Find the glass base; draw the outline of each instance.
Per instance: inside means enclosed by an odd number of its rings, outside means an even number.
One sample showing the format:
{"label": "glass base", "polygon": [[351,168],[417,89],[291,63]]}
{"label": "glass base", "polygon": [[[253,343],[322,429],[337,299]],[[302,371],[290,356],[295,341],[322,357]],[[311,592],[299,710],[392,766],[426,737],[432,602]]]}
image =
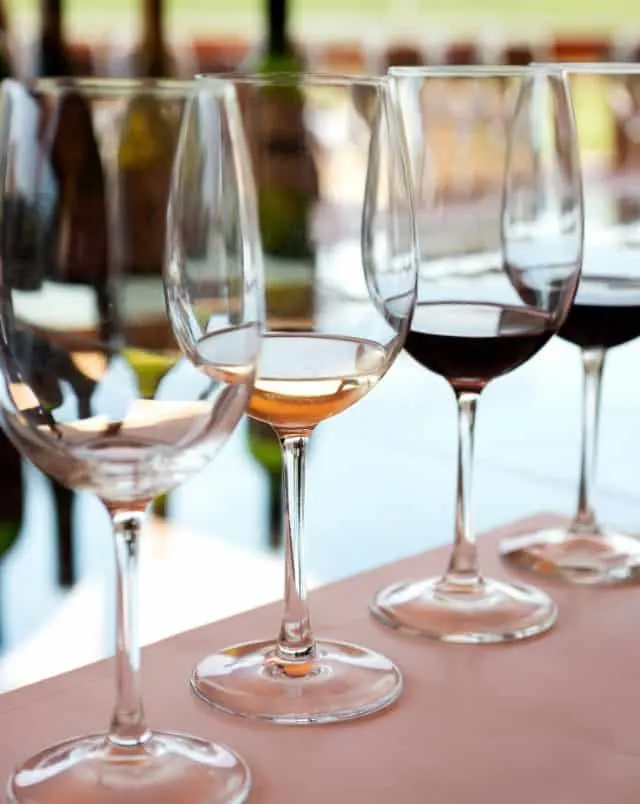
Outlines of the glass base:
{"label": "glass base", "polygon": [[7,792],[9,804],[76,804],[160,804],[175,804],[182,801],[191,804],[239,804],[247,799],[250,787],[250,773],[244,762],[229,749],[194,738],[170,733],[154,733],[151,739],[141,747],[123,748],[108,743],[104,735],[93,735],[64,742],[45,750],[31,758],[15,771],[9,781]]}
{"label": "glass base", "polygon": [[413,635],[419,635],[446,642],[467,644],[508,642],[535,636],[549,629],[557,620],[557,607],[553,600],[543,592],[527,585],[511,584],[487,579],[466,589],[460,586],[446,588],[441,578],[399,582],[383,589],[376,596],[371,606],[372,614],[386,625]]}
{"label": "glass base", "polygon": [[563,528],[551,528],[507,538],[500,543],[500,554],[510,564],[545,575],[558,577],[575,584],[615,584],[640,580],[640,539],[608,530],[595,527],[591,529]]}
{"label": "glass base", "polygon": [[386,657],[362,647],[343,642],[323,641],[316,642],[316,655],[313,661],[284,665],[277,659],[275,640],[240,644],[206,657],[194,670],[191,681],[194,692],[206,702],[227,713],[285,724],[327,723],[353,719],[374,713],[392,704],[401,693],[402,677],[397,667]]}

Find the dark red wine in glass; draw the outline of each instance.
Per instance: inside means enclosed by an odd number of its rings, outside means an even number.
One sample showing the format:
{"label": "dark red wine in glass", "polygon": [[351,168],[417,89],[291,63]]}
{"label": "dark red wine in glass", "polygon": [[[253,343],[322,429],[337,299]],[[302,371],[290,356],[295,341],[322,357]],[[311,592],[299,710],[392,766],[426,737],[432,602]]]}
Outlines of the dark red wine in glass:
{"label": "dark red wine in glass", "polygon": [[640,336],[640,292],[635,300],[630,298],[628,303],[603,303],[596,299],[590,300],[588,294],[585,298],[579,294],[559,332],[560,337],[584,349],[609,349],[626,343]]}
{"label": "dark red wine in glass", "polygon": [[491,380],[512,370],[528,360],[547,342],[553,333],[550,314],[536,308],[457,302],[439,302],[435,303],[418,303],[405,346],[406,351],[420,364],[447,379],[457,392],[472,391],[478,392]]}
{"label": "dark red wine in glass", "polygon": [[[378,591],[369,607],[376,618],[395,629],[441,641],[469,644],[509,642],[545,633],[556,621],[557,608],[551,596],[531,585],[482,575],[471,518],[472,498],[471,484],[476,408],[479,396],[491,381],[521,366],[542,349],[564,321],[578,285],[582,261],[583,221],[580,162],[568,88],[562,71],[552,64],[528,68],[500,67],[390,68],[389,75],[402,113],[409,142],[415,192],[415,215],[419,256],[418,301],[405,343],[405,351],[423,366],[444,378],[455,394],[458,415],[457,482],[452,551],[441,575],[401,579]],[[384,278],[383,288],[393,288],[394,272]]]}
{"label": "dark red wine in glass", "polygon": [[[589,229],[593,240],[585,243],[584,267],[576,297],[558,334],[562,339],[579,347],[583,362],[584,385],[582,397],[582,441],[577,511],[569,525],[536,530],[503,540],[499,550],[505,559],[519,567],[557,576],[572,583],[587,584],[610,584],[626,582],[640,578],[640,540],[602,525],[598,522],[593,502],[601,386],[606,355],[609,349],[621,346],[640,336],[640,266],[637,250],[627,238],[630,231],[613,226],[610,231],[598,224]],[[533,291],[516,271],[509,270],[511,280],[521,299],[530,301]]]}

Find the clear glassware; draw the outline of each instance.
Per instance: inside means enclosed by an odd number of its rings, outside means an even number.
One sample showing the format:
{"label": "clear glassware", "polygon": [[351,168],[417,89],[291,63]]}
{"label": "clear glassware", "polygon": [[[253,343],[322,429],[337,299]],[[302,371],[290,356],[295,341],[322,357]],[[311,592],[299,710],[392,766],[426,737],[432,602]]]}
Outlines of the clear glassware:
{"label": "clear glassware", "polygon": [[252,153],[258,195],[261,235],[265,257],[266,327],[249,414],[273,427],[281,443],[283,457],[285,576],[284,609],[278,636],[220,649],[203,659],[194,670],[191,684],[198,696],[222,710],[239,715],[282,723],[315,723],[345,720],[373,713],[394,702],[401,690],[401,674],[390,660],[371,649],[331,639],[316,639],[312,632],[303,570],[304,508],[307,444],[317,424],[351,407],[373,389],[392,364],[404,341],[415,302],[417,268],[414,217],[406,148],[386,80],[303,74],[234,77]]}
{"label": "clear glassware", "polygon": [[612,584],[637,581],[640,577],[640,540],[603,524],[598,520],[594,501],[602,382],[607,352],[640,336],[640,261],[638,255],[640,216],[640,148],[638,137],[636,102],[640,80],[640,66],[632,64],[565,64],[576,111],[577,127],[581,150],[585,213],[584,257],[581,278],[575,302],[559,335],[580,349],[583,371],[581,451],[577,509],[572,521],[565,527],[550,527],[503,540],[499,548],[503,558],[511,564],[578,584]]}
{"label": "clear glassware", "polygon": [[[0,415],[3,428],[23,455],[71,489],[95,492],[113,522],[116,568],[116,701],[107,732],[78,737],[43,750],[16,769],[8,783],[8,801],[35,804],[54,802],[243,802],[248,795],[251,774],[242,759],[228,748],[190,736],[149,730],[141,698],[136,589],[139,535],[150,501],[204,467],[235,427],[250,400],[262,329],[263,285],[255,199],[249,160],[233,88],[220,82],[197,88],[195,83],[82,80],[42,80],[28,86],[6,81],[2,88],[0,319]],[[208,310],[198,318],[166,305],[162,266],[166,259],[172,282],[197,264],[207,265]],[[164,244],[170,182],[174,181],[174,216],[190,211],[173,230],[168,254]],[[181,168],[172,180],[173,157]]]}
{"label": "clear glassware", "polygon": [[[569,94],[563,73],[552,68],[391,68],[391,78],[403,115],[413,167],[420,262],[417,305],[405,348],[418,363],[446,378],[454,393],[458,410],[458,463],[454,545],[448,566],[442,577],[398,581],[376,594],[371,612],[385,624],[407,632],[456,643],[494,643],[526,638],[550,629],[557,616],[556,604],[543,592],[531,586],[486,578],[481,574],[471,517],[471,480],[476,407],[481,392],[490,381],[518,367],[532,357],[562,325],[572,302],[580,274],[583,232],[582,199],[578,149]],[[456,138],[461,129],[454,113],[432,114],[431,92],[469,93],[473,83],[482,84],[485,103],[474,106],[477,115],[473,127],[464,131],[464,155]]]}

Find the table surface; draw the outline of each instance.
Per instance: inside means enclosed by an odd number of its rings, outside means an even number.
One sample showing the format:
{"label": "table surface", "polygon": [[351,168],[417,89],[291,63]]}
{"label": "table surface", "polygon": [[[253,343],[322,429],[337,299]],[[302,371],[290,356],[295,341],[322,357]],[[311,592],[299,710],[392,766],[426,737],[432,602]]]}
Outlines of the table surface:
{"label": "table surface", "polygon": [[[502,646],[454,646],[401,636],[379,625],[367,614],[367,604],[377,587],[401,577],[435,573],[442,570],[446,556],[441,548],[323,587],[310,597],[317,634],[364,643],[393,657],[404,671],[405,691],[393,708],[369,719],[325,726],[279,726],[252,722],[217,713],[191,695],[186,682],[193,664],[205,653],[231,643],[275,633],[280,606],[271,605],[179,635],[146,648],[142,657],[147,716],[153,727],[189,732],[230,744],[243,754],[254,772],[253,804],[336,801],[354,804],[446,802],[462,804],[636,804],[640,787],[640,744],[637,707],[640,658],[636,611],[640,601],[640,587],[576,588],[537,579],[558,601],[561,616],[553,630],[541,638]],[[0,777],[6,778],[15,763],[46,744],[75,734],[102,729],[108,721],[113,693],[111,662],[106,661],[0,696]],[[531,521],[508,526],[481,539],[481,558],[486,571],[508,577],[495,552],[499,536],[525,528]]]}

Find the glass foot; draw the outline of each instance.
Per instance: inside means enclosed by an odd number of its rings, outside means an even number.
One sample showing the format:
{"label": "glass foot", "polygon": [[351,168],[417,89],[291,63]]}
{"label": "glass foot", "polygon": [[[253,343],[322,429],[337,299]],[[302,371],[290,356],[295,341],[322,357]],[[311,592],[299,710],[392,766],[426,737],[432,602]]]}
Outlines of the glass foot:
{"label": "glass foot", "polygon": [[549,629],[557,619],[557,607],[553,600],[543,592],[531,586],[507,583],[487,579],[465,590],[458,586],[445,589],[441,577],[425,580],[399,582],[383,589],[375,596],[370,612],[386,625],[413,635],[420,635],[441,641],[467,644],[507,642],[532,637]]}
{"label": "glass foot", "polygon": [[500,554],[510,564],[545,575],[556,576],[575,584],[613,584],[640,580],[640,539],[605,529],[572,529],[561,527],[545,529],[532,533],[506,538],[500,543]]}
{"label": "glass foot", "polygon": [[250,773],[243,760],[227,748],[190,737],[168,733],[155,733],[144,746],[133,748],[119,748],[108,743],[104,735],[94,735],[64,742],[43,751],[15,770],[9,782],[7,791],[9,804],[53,804],[58,802],[92,804],[175,804],[182,801],[191,804],[239,804],[247,799],[250,787]]}
{"label": "glass foot", "polygon": [[284,666],[276,659],[276,644],[273,640],[237,645],[208,656],[194,670],[191,681],[192,688],[200,698],[227,713],[286,724],[326,723],[352,719],[368,715],[385,708],[396,700],[402,689],[402,677],[397,667],[383,655],[349,643],[326,641],[316,642],[316,657],[309,662]]}

